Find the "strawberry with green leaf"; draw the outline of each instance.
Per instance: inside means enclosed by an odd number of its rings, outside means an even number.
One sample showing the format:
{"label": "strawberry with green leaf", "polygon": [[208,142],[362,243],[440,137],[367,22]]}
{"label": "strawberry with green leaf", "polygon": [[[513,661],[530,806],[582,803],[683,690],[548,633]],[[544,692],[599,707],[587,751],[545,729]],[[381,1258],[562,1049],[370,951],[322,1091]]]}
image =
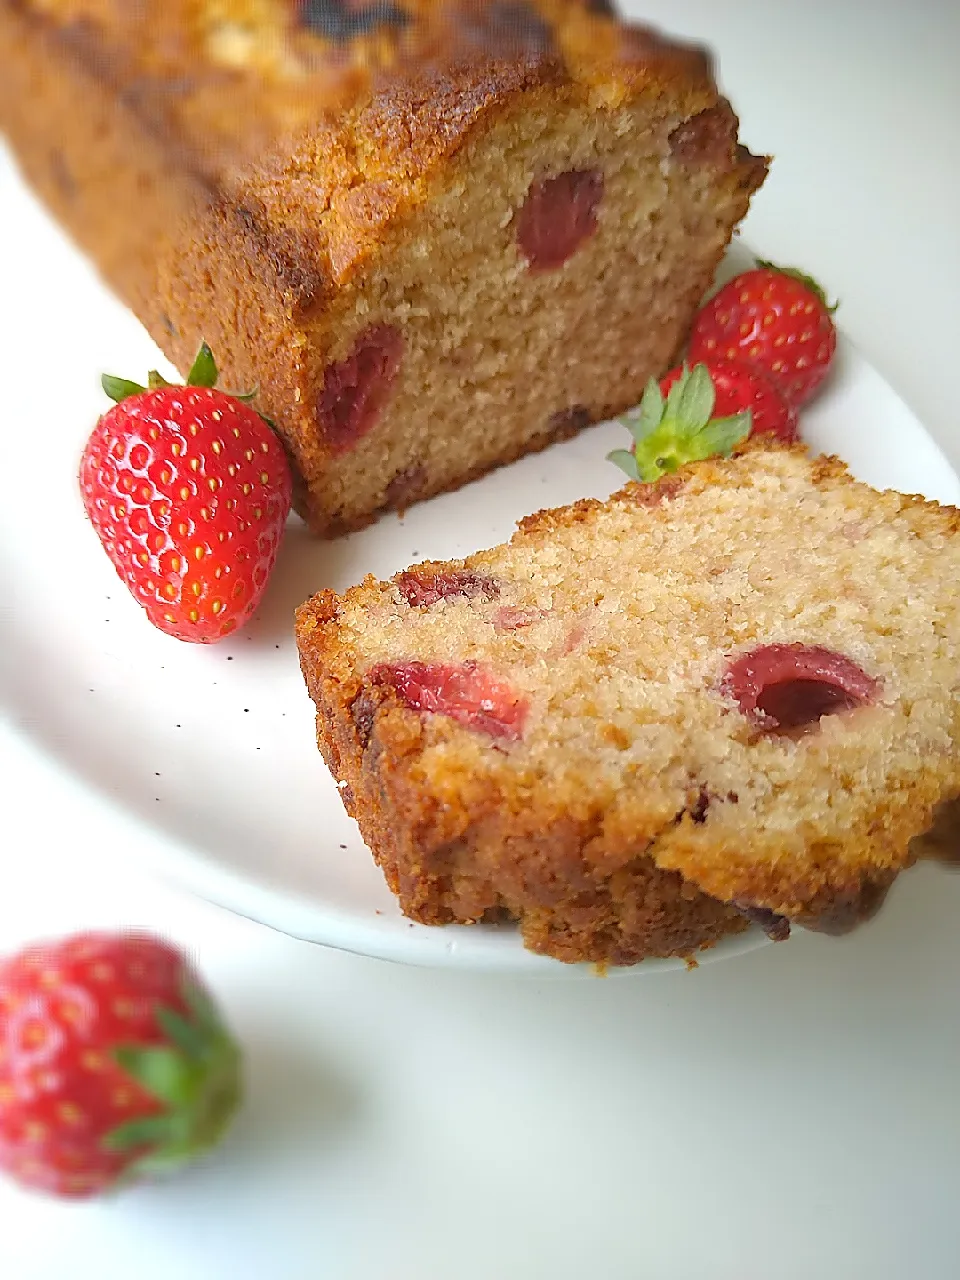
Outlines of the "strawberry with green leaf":
{"label": "strawberry with green leaf", "polygon": [[170,945],[143,933],[88,933],[30,947],[0,963],[0,1166],[27,1188],[71,1198],[89,1197],[143,1177],[176,1170],[217,1143],[232,1120],[241,1098],[241,1057],[210,996],[182,954]]}
{"label": "strawberry with green leaf", "polygon": [[619,449],[608,455],[633,481],[653,482],[687,464],[717,455],[727,456],[750,435],[753,423],[748,401],[736,412],[715,418],[717,395],[708,366],[700,364],[691,369],[684,367],[675,377],[668,374],[666,395],[654,379],[650,380],[640,405],[619,418],[633,435],[634,445],[631,450]]}
{"label": "strawberry with green leaf", "polygon": [[690,361],[727,361],[745,365],[766,375],[790,403],[800,406],[810,399],[827,377],[835,356],[837,337],[833,316],[838,304],[830,304],[822,287],[807,273],[760,260],[756,268],[741,274],[722,287],[704,306],[693,323],[688,353]]}
{"label": "strawberry with green leaf", "polygon": [[[712,412],[715,418],[728,418],[744,412],[751,414],[751,435],[768,434],[785,443],[792,443],[798,438],[798,412],[763,372],[739,364],[716,361],[704,361],[714,390],[715,400]],[[659,382],[661,393],[666,396],[683,375],[686,366],[679,366],[668,372]]]}
{"label": "strawberry with green leaf", "polygon": [[146,387],[118,377],[104,376],[103,389],[117,403],[101,417],[83,452],[79,479],[85,510],[116,571],[157,628],[181,640],[210,643],[231,634],[251,617],[263,594],[274,563],[291,502],[292,480],[285,452],[270,423],[250,407],[251,396],[232,396],[216,388],[217,368],[211,351],[204,343],[183,387],[169,383],[152,370]]}

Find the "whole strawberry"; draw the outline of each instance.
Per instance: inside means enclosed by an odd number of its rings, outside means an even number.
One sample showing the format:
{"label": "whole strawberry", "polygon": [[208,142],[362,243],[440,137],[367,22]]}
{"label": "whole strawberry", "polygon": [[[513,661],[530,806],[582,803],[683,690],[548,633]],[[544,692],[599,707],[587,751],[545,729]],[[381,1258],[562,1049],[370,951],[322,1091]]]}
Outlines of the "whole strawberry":
{"label": "whole strawberry", "polygon": [[634,480],[649,484],[689,463],[718,455],[727,456],[752,433],[752,414],[748,407],[731,414],[716,417],[717,396],[708,366],[700,362],[692,370],[685,366],[664,394],[656,380],[650,379],[640,405],[618,419],[633,435],[633,449],[617,449],[607,456]]}
{"label": "whole strawberry", "polygon": [[118,574],[159,629],[184,641],[215,642],[245,624],[258,604],[275,561],[291,500],[292,481],[284,450],[269,425],[245,400],[215,389],[217,370],[210,349],[203,345],[184,387],[167,384],[157,373],[150,373],[149,389],[119,378],[103,377],[104,390],[117,402],[99,421],[84,450],[79,474],[84,507]]}
{"label": "whole strawberry", "polygon": [[745,363],[766,373],[795,407],[806,403],[823,382],[833,361],[837,338],[832,316],[834,311],[817,281],[799,271],[761,261],[757,269],[742,273],[723,287],[705,306],[694,321],[688,352],[690,363],[704,360]]}
{"label": "whole strawberry", "polygon": [[0,963],[0,1166],[26,1187],[65,1197],[87,1197],[149,1174],[175,1169],[216,1144],[238,1107],[241,1092],[239,1051],[218,1019],[213,1003],[183,956],[171,946],[147,935],[90,933],[29,948]]}
{"label": "whole strawberry", "polygon": [[[749,410],[751,414],[751,435],[769,434],[786,443],[795,442],[798,432],[798,416],[796,410],[763,372],[756,368],[717,361],[704,361],[716,394],[712,412],[714,416],[724,418]],[[660,382],[662,395],[667,396],[672,387],[683,377],[685,366],[672,369]]]}

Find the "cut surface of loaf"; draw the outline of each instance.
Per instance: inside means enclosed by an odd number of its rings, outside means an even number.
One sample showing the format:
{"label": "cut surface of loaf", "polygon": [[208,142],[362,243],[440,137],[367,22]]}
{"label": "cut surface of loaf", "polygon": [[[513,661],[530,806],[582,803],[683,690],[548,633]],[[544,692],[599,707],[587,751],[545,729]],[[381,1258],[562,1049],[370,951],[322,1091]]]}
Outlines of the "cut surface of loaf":
{"label": "cut surface of loaf", "polygon": [[696,464],[652,486],[630,485],[605,503],[589,501],[526,519],[510,543],[457,562],[417,565],[386,583],[369,579],[341,596],[323,591],[299,609],[297,628],[302,667],[315,704],[320,748],[404,912],[424,922],[518,919],[527,946],[562,959],[628,964],[652,955],[687,955],[753,920],[781,938],[793,923],[837,934],[873,913],[896,874],[912,862],[938,808],[960,794],[960,516],[956,510],[853,482],[840,462],[794,449],[749,450],[740,458]]}
{"label": "cut surface of loaf", "polygon": [[701,52],[621,22],[585,0],[546,0],[516,4],[413,0],[368,6],[330,0],[0,0],[0,121],[29,179],[182,371],[204,339],[214,348],[228,388],[260,388],[260,405],[279,424],[299,471],[298,507],[316,531],[329,535],[451,487],[636,403],[647,380],[668,366],[767,165],[737,145],[737,121]]}

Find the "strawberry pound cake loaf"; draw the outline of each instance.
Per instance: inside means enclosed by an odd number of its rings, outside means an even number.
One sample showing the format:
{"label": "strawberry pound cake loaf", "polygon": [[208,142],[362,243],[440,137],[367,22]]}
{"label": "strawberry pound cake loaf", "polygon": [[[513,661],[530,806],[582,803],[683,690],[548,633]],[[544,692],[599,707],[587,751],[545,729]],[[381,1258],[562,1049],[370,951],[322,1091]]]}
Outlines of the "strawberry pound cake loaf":
{"label": "strawberry pound cake loaf", "polygon": [[843,933],[876,911],[893,879],[922,853],[919,840],[960,791],[960,512],[853,482],[840,462],[786,446],[695,464],[653,485],[630,484],[607,502],[588,501],[529,517],[510,543],[458,562],[418,564],[386,583],[370,579],[340,596],[324,591],[300,607],[297,626],[302,668],[317,711],[319,745],[345,800],[406,914],[425,923],[517,920],[527,947],[562,960],[628,964],[653,956],[688,955],[753,922],[782,939],[794,924],[827,933]]}
{"label": "strawberry pound cake loaf", "polygon": [[260,391],[257,406],[278,424],[298,473],[297,507],[319,534],[332,535],[471,479],[636,403],[646,383],[672,363],[727,244],[767,166],[738,145],[738,120],[717,88],[706,54],[615,18],[603,0],[118,0],[0,0],[0,124],[28,179],[182,373],[205,339],[218,358],[225,388]]}

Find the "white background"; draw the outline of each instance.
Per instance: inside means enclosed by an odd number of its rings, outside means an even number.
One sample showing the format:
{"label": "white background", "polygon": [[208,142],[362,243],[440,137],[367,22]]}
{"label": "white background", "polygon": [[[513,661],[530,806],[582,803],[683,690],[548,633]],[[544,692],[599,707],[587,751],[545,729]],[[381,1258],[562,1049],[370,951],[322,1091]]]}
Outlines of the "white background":
{"label": "white background", "polygon": [[[878,922],[842,943],[807,936],[696,972],[578,983],[517,981],[406,969],[298,944],[144,879],[124,856],[140,834],[88,795],[52,780],[7,734],[0,738],[4,788],[0,947],[92,924],[151,926],[190,947],[222,998],[249,1051],[249,1105],[222,1152],[178,1181],[96,1205],[60,1207],[0,1186],[0,1275],[17,1280],[381,1280],[761,1280],[955,1280],[960,1267],[960,879],[923,867],[903,878]],[[813,270],[842,300],[843,327],[921,415],[956,465],[960,460],[955,380],[960,284],[959,6],[949,0],[900,3],[677,0],[643,6],[666,27],[706,39],[719,51],[722,77],[741,114],[745,141],[778,157],[744,232],[760,253]],[[0,329],[16,322],[15,300],[3,296],[3,257],[18,247],[0,244]]]}

